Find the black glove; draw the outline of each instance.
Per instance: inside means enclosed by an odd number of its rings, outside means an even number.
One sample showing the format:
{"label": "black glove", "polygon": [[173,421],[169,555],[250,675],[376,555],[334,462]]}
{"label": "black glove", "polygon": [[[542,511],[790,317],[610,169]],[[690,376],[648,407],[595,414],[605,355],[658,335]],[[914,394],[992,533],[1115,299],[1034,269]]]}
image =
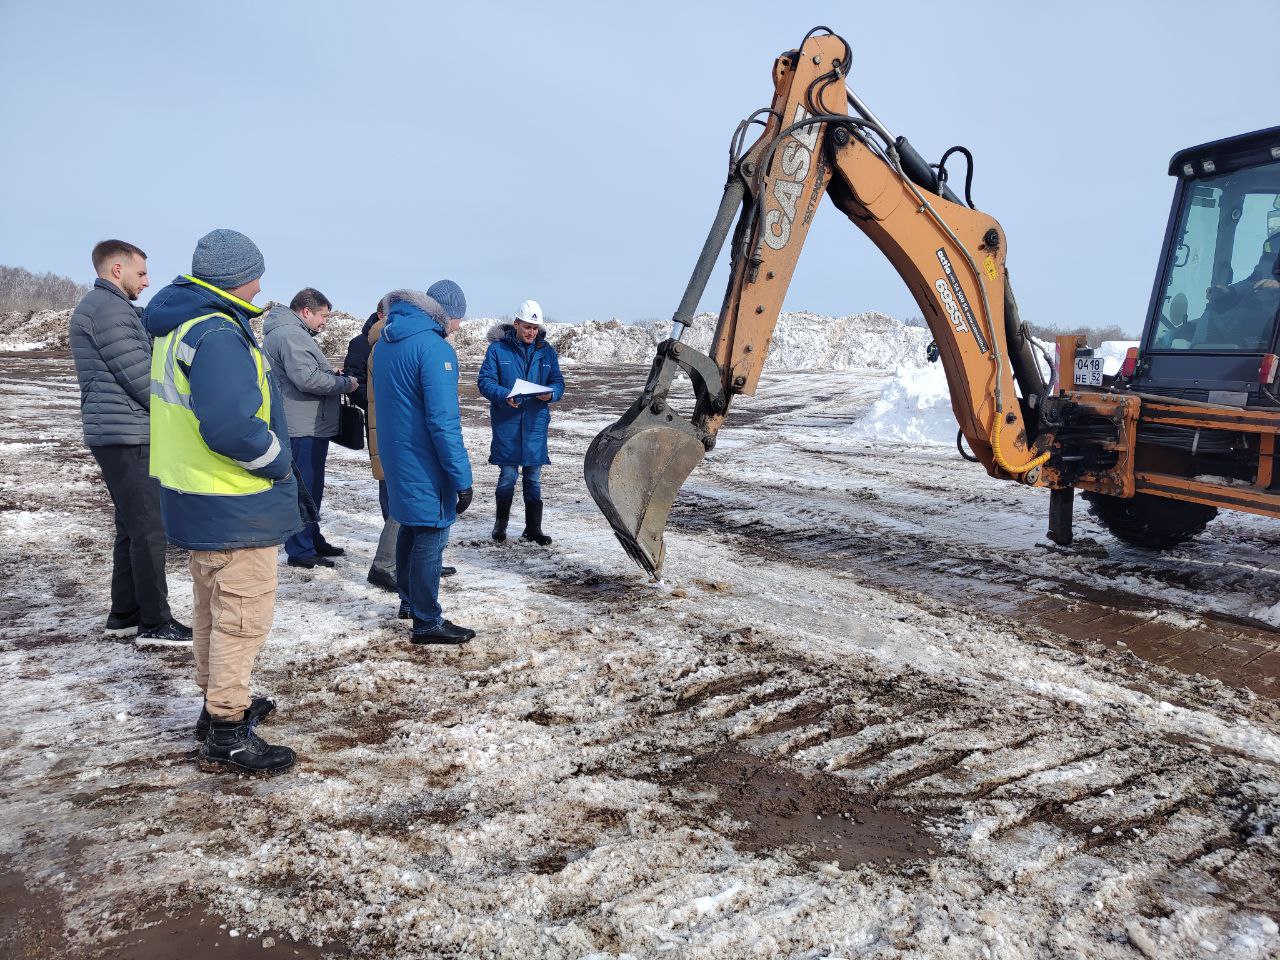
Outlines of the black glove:
{"label": "black glove", "polygon": [[473,491],[471,487],[458,491],[457,500],[456,513],[460,515],[466,511],[472,502],[473,496]]}

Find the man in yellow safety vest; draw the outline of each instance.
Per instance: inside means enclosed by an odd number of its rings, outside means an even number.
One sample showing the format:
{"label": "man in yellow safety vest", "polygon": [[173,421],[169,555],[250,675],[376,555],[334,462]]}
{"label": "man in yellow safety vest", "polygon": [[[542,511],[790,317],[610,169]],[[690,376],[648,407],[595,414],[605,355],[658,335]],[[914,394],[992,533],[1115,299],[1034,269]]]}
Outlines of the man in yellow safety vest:
{"label": "man in yellow safety vest", "polygon": [[150,409],[151,472],[161,484],[161,510],[168,541],[189,551],[194,591],[193,621],[196,681],[204,693],[204,705],[196,726],[202,768],[273,774],[289,769],[296,759],[291,748],[269,745],[254,732],[254,725],[275,710],[271,699],[250,697],[252,665],[271,628],[274,614],[279,544],[302,528],[282,400],[249,322],[263,311],[252,304],[266,266],[261,253],[248,236],[220,228],[199,239],[190,270],[154,296],[144,313],[144,324],[153,336]]}

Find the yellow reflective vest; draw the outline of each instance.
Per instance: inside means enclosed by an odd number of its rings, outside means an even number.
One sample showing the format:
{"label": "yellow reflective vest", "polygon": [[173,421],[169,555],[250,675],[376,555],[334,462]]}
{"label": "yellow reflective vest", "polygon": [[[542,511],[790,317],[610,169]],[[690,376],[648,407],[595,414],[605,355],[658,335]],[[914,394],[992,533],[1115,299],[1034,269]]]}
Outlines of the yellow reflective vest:
{"label": "yellow reflective vest", "polygon": [[[164,487],[187,493],[240,496],[270,490],[273,482],[249,472],[271,463],[280,453],[280,444],[273,433],[271,446],[262,456],[249,463],[233,460],[210,449],[201,436],[199,422],[192,408],[190,385],[182,364],[189,366],[197,350],[182,340],[197,323],[219,316],[234,324],[236,320],[227,314],[214,312],[188,320],[154,341],[151,366],[150,427],[150,471]],[[267,376],[270,366],[260,349],[250,343],[249,347],[254,360],[262,402],[255,415],[269,426],[271,413],[270,385]]]}

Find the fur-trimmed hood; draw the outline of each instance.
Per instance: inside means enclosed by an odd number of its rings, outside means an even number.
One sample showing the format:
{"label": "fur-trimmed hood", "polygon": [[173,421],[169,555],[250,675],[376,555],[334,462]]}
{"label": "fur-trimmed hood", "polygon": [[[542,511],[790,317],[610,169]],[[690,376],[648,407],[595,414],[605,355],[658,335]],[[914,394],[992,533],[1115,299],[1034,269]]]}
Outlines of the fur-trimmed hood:
{"label": "fur-trimmed hood", "polygon": [[393,291],[382,298],[386,308],[387,321],[381,336],[389,342],[401,341],[420,333],[434,331],[444,338],[447,334],[449,319],[443,307],[434,299],[422,292],[406,289]]}
{"label": "fur-trimmed hood", "polygon": [[443,307],[434,299],[425,293],[409,289],[400,289],[389,292],[381,301],[388,313],[393,305],[398,302],[404,302],[416,307],[441,322],[446,324],[449,319]]}
{"label": "fur-trimmed hood", "polygon": [[[491,342],[497,342],[508,338],[515,343],[521,344],[517,338],[514,323],[508,322],[501,322],[491,326],[487,332],[487,339]],[[541,326],[532,345],[536,347],[545,342],[547,333],[546,326]]]}

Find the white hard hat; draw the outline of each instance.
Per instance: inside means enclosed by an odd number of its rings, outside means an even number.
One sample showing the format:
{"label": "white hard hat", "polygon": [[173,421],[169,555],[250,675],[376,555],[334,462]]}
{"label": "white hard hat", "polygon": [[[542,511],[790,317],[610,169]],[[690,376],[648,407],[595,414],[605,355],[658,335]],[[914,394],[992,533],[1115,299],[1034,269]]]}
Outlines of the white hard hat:
{"label": "white hard hat", "polygon": [[542,309],[537,301],[533,300],[526,300],[520,306],[516,319],[522,322],[539,325],[540,326],[544,325],[544,321]]}

